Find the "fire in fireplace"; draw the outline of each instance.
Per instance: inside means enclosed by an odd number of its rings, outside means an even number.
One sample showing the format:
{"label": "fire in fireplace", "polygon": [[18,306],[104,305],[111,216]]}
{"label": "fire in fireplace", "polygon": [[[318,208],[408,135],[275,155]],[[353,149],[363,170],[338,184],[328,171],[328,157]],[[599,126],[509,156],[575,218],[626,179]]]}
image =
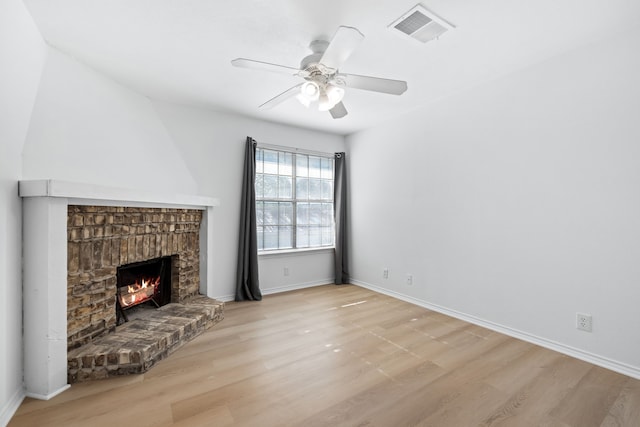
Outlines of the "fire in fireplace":
{"label": "fire in fireplace", "polygon": [[170,302],[171,298],[171,257],[163,257],[146,261],[123,265],[117,268],[117,284],[116,303],[117,325],[129,320],[126,311],[132,308],[146,303],[157,308]]}
{"label": "fire in fireplace", "polygon": [[122,307],[125,308],[131,307],[145,302],[149,300],[155,301],[154,297],[159,294],[160,276],[150,277],[143,277],[145,276],[135,279],[135,282],[129,285],[123,286],[118,289],[118,295],[119,301]]}

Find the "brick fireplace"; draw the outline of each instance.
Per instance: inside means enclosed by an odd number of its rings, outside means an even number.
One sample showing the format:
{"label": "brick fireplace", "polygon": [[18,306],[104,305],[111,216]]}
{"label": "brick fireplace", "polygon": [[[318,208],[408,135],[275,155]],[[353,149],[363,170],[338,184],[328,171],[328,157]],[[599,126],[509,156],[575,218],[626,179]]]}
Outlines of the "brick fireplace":
{"label": "brick fireplace", "polygon": [[181,302],[199,293],[199,234],[203,211],[194,209],[149,208],[69,205],[67,220],[67,273],[67,344],[69,349],[85,344],[95,338],[115,330],[116,324],[116,274],[119,266],[164,257],[171,257],[171,302]]}
{"label": "brick fireplace", "polygon": [[[214,297],[213,262],[213,210],[220,202],[214,198],[133,190],[55,180],[37,180],[19,182],[19,194],[23,199],[23,291],[24,381],[27,396],[39,399],[49,399],[68,388],[68,349],[80,345],[75,351],[85,348],[82,344],[91,340],[119,335],[111,332],[115,325],[116,270],[119,265],[155,257],[170,257],[172,269],[171,301]],[[168,312],[176,319],[184,319],[174,308],[174,303],[155,310],[166,316]],[[194,314],[189,314],[179,332],[185,334],[195,325]],[[128,350],[115,355],[108,354],[108,359],[118,356],[123,360],[137,357],[137,352]],[[158,357],[164,357],[170,349],[159,349]],[[195,311],[192,305],[187,311]]]}

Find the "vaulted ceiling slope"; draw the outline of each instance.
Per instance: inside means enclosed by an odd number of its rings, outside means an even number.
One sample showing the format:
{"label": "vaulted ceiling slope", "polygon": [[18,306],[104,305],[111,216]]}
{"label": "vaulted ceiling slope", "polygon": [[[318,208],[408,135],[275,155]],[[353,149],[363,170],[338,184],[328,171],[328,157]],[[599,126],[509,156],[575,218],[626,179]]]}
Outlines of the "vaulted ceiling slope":
{"label": "vaulted ceiling slope", "polygon": [[[640,21],[640,2],[633,0],[423,0],[421,4],[456,27],[437,40],[424,44],[405,36],[389,27],[392,22],[416,5],[418,0],[274,0],[192,1],[158,0],[24,0],[46,42],[132,89],[154,99],[209,108],[287,124],[341,134],[353,133],[470,87],[532,65],[577,47],[636,27]],[[301,59],[310,53],[309,42],[318,39],[329,40],[339,25],[356,27],[366,38],[340,70],[347,73],[368,75],[408,81],[408,92],[398,96],[348,89],[343,100],[350,113],[337,121],[327,113],[303,107],[294,97],[267,111],[257,110],[259,105],[299,82],[301,77],[236,68],[229,62],[239,56],[298,68]]]}

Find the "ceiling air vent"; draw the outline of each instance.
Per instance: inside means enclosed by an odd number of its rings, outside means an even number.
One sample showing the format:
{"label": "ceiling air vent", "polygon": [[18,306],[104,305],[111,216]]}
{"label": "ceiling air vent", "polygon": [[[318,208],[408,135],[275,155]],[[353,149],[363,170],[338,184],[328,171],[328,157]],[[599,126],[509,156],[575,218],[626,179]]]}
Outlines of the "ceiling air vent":
{"label": "ceiling air vent", "polygon": [[454,28],[453,26],[426,9],[426,8],[419,4],[413,8],[391,24],[388,27],[393,28],[423,43],[436,39],[446,32]]}

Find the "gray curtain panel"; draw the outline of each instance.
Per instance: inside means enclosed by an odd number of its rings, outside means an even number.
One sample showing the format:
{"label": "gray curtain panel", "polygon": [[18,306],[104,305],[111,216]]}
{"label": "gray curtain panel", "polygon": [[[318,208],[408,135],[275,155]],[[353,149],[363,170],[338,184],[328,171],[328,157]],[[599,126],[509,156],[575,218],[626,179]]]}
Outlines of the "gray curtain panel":
{"label": "gray curtain panel", "polygon": [[255,187],[256,164],[255,160],[256,150],[256,142],[251,138],[247,136],[241,199],[239,243],[235,301],[254,300],[258,301],[263,298],[259,287],[258,266],[258,254],[256,222]]}
{"label": "gray curtain panel", "polygon": [[347,178],[345,160],[345,153],[335,153],[334,201],[335,235],[335,284],[345,284],[349,283],[348,255],[347,238]]}

